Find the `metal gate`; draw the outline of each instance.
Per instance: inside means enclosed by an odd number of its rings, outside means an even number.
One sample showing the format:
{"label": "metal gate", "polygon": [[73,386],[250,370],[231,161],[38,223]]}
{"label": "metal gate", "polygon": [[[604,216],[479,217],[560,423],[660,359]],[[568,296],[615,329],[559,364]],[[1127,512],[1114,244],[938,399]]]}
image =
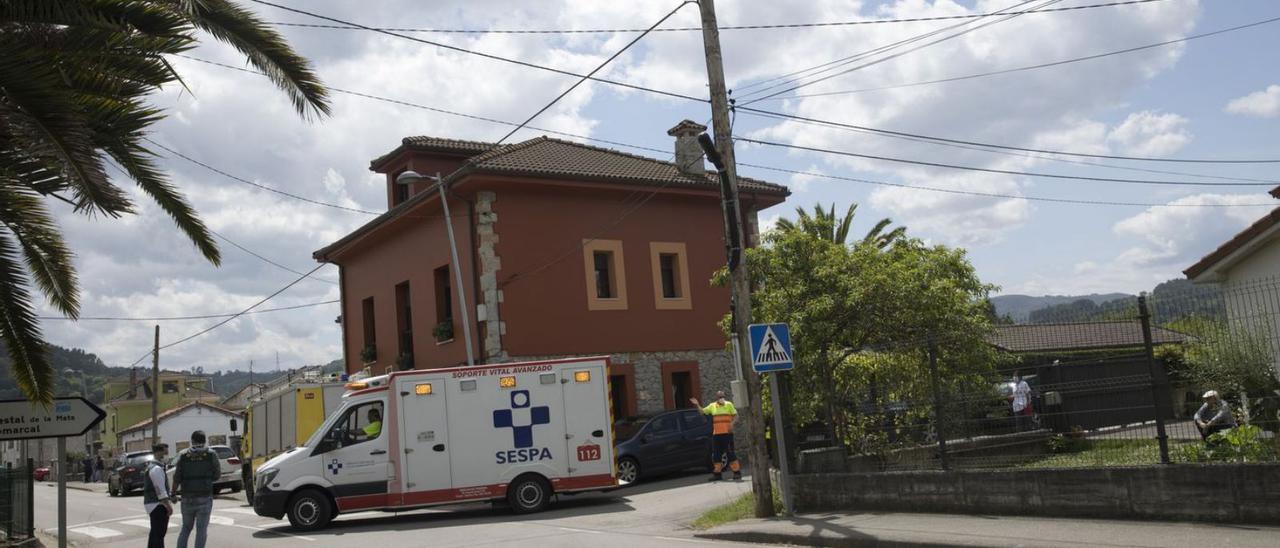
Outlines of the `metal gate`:
{"label": "metal gate", "polygon": [[34,481],[32,460],[28,459],[25,466],[0,468],[0,535],[4,535],[0,541],[9,542],[31,538],[34,533],[33,510],[33,493]]}

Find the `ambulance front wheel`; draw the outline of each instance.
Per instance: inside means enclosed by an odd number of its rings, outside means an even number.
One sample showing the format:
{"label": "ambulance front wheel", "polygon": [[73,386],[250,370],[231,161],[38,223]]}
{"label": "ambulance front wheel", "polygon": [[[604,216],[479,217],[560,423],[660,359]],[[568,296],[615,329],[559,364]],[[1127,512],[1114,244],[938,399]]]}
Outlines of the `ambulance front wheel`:
{"label": "ambulance front wheel", "polygon": [[287,511],[289,522],[294,528],[303,531],[311,531],[325,527],[332,518],[332,512],[328,498],[318,491],[313,489],[301,490],[291,498]]}
{"label": "ambulance front wheel", "polygon": [[534,513],[545,509],[550,504],[551,489],[545,480],[539,476],[533,475],[526,475],[516,479],[509,487],[507,495],[509,505],[516,514]]}

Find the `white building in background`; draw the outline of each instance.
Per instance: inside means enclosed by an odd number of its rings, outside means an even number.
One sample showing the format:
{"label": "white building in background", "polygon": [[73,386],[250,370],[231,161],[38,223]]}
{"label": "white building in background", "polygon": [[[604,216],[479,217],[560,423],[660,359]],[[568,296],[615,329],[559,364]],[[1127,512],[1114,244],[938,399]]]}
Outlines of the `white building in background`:
{"label": "white building in background", "polygon": [[[171,455],[190,446],[190,436],[193,431],[200,430],[205,431],[208,445],[228,445],[232,436],[239,436],[243,434],[244,423],[239,413],[203,401],[194,401],[161,413],[158,417],[159,427],[159,442],[169,446]],[[120,432],[120,439],[125,451],[145,450],[151,448],[151,420],[147,419]],[[233,418],[235,422],[235,431],[231,427]]]}
{"label": "white building in background", "polygon": [[[1222,287],[1228,320],[1233,328],[1244,328],[1261,334],[1270,341],[1273,364],[1280,375],[1280,207],[1277,207],[1184,271],[1187,277],[1194,283],[1217,283]],[[1280,199],[1280,186],[1270,191],[1272,197]]]}

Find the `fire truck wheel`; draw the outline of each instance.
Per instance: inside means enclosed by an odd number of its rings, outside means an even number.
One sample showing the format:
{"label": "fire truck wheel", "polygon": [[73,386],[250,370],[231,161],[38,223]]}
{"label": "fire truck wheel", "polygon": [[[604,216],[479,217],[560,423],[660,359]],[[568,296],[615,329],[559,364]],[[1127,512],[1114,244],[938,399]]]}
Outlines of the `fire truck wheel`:
{"label": "fire truck wheel", "polygon": [[518,514],[531,513],[541,511],[549,505],[551,490],[546,481],[539,476],[527,475],[517,478],[508,488],[508,501],[513,511]]}
{"label": "fire truck wheel", "polygon": [[325,527],[329,522],[332,516],[329,500],[319,491],[312,489],[307,489],[299,492],[292,497],[288,507],[288,519],[293,528],[303,531],[311,531]]}

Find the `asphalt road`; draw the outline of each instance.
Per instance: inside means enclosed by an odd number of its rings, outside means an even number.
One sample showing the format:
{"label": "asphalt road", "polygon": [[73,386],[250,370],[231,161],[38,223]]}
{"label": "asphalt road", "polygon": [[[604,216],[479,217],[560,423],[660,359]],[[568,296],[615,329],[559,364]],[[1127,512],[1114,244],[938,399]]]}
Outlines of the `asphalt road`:
{"label": "asphalt road", "polygon": [[[269,546],[350,547],[357,541],[367,548],[398,546],[609,546],[613,548],[667,545],[726,544],[694,538],[686,524],[709,508],[728,501],[750,490],[750,481],[707,484],[705,473],[664,478],[609,492],[561,497],[549,511],[529,516],[515,516],[507,510],[481,503],[402,513],[365,512],[340,516],[325,530],[303,534],[293,532],[286,522],[256,516],[241,494],[225,494],[217,498],[209,527],[209,547]],[[69,541],[74,546],[131,547],[145,545],[149,526],[140,495],[112,499],[102,492],[67,489]],[[36,527],[50,539],[56,537],[56,488],[39,482],[35,495]],[[174,547],[181,518],[174,516],[165,543]]]}

